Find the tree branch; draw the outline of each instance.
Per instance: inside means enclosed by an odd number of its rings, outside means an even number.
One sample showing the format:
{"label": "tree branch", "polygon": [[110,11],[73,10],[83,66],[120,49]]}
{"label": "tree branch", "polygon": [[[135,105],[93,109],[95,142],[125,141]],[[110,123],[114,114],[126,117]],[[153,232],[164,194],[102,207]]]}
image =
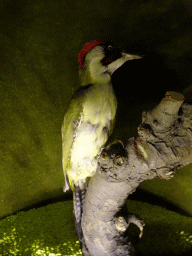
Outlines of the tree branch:
{"label": "tree branch", "polygon": [[82,219],[82,228],[84,237],[82,250],[84,255],[96,256],[100,255],[107,256],[132,255],[134,249],[127,235],[127,229],[130,223],[136,224],[140,229],[142,235],[144,223],[136,217],[128,215],[125,211],[122,213],[127,197],[134,192],[140,183],[145,180],[160,177],[166,179],[172,178],[177,169],[192,162],[192,106],[187,104],[182,104],[184,100],[183,95],[175,92],[167,92],[165,96],[157,107],[150,111],[144,111],[142,115],[142,123],[138,128],[137,135],[126,142],[116,141],[106,148],[99,157],[100,167],[95,174],[90,180],[85,200]]}

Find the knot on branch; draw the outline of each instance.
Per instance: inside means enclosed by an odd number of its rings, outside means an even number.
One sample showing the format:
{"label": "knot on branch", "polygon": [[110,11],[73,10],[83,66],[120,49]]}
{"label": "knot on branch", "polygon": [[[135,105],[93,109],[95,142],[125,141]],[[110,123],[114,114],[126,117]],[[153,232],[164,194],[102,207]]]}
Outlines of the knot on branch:
{"label": "knot on branch", "polygon": [[182,127],[185,129],[190,129],[188,130],[192,131],[192,105],[191,105],[184,103],[181,108],[181,113],[182,113],[181,117]]}
{"label": "knot on branch", "polygon": [[142,123],[149,124],[154,133],[154,135],[160,138],[162,133],[164,138],[166,133],[170,133],[172,129],[174,129],[177,122],[176,122],[178,118],[178,112],[184,100],[184,96],[182,94],[175,92],[170,91],[165,94],[165,96],[160,103],[160,104],[150,111],[144,111],[142,114]]}
{"label": "knot on branch", "polygon": [[139,238],[141,238],[143,234],[143,228],[145,225],[145,223],[140,219],[134,215],[131,215],[127,214],[129,215],[122,217],[124,216],[115,217],[114,220],[116,228],[119,232],[125,232],[128,228],[131,223],[132,223],[137,226],[140,230]]}
{"label": "knot on branch", "polygon": [[115,140],[114,142],[101,152],[100,156],[98,160],[98,161],[100,165],[100,172],[105,172],[105,176],[108,181],[119,182],[126,180],[126,178],[124,174],[125,170],[125,166],[126,167],[128,163],[128,159],[127,152],[122,141],[120,140]]}

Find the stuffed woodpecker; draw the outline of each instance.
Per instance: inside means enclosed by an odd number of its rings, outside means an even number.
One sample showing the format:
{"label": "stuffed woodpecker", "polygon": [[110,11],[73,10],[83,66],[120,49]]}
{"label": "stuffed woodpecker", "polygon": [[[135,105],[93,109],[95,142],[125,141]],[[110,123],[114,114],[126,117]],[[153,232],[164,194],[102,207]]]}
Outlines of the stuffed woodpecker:
{"label": "stuffed woodpecker", "polygon": [[111,78],[113,72],[123,65],[127,61],[140,58],[139,56],[131,55],[124,53],[118,45],[106,40],[95,40],[85,44],[80,52],[78,57],[79,67],[79,75],[81,86],[84,86],[83,90],[76,93],[71,100],[65,115],[62,127],[62,161],[65,180],[64,191],[65,192],[71,188],[73,191],[74,212],[76,224],[77,233],[80,239],[81,237],[81,220],[82,210],[87,184],[87,178],[93,176],[97,169],[98,163],[97,158],[112,131],[117,107],[117,101],[112,87]]}

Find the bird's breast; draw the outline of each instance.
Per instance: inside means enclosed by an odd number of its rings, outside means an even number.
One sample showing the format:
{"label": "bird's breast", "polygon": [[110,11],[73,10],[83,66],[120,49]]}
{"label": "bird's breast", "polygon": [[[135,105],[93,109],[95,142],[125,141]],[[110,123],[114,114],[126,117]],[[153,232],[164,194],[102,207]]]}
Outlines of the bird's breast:
{"label": "bird's breast", "polygon": [[88,97],[83,105],[83,114],[84,120],[85,122],[89,122],[92,124],[105,126],[109,120],[113,120],[115,117],[117,104],[116,102],[116,98],[112,90],[110,92],[100,91],[99,95],[96,93],[91,95],[91,97]]}
{"label": "bird's breast", "polygon": [[83,107],[82,115],[82,119],[80,124],[76,132],[75,139],[71,151],[71,170],[74,175],[73,179],[76,180],[83,179],[89,176],[93,176],[96,171],[97,167],[97,156],[100,151],[102,147],[106,142],[108,138],[110,126],[111,126],[111,121],[114,119],[116,110],[116,102],[113,102],[114,106],[107,100],[100,104],[99,100],[96,100],[92,102],[86,102]]}

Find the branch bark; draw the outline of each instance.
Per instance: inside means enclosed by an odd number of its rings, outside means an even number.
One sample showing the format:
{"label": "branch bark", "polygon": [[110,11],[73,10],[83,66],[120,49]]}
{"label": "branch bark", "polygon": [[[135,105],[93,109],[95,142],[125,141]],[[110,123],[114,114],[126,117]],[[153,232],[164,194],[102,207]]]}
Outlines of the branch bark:
{"label": "branch bark", "polygon": [[132,244],[127,235],[127,230],[130,223],[136,224],[140,229],[140,236],[142,235],[144,223],[135,216],[131,216],[126,212],[122,212],[126,200],[129,195],[135,191],[137,187],[142,181],[159,177],[166,179],[172,178],[177,169],[192,162],[192,106],[183,102],[184,95],[174,92],[167,92],[165,96],[157,107],[151,111],[144,111],[142,115],[142,122],[138,129],[136,136],[130,139],[124,143],[120,141],[116,141],[104,149],[99,159],[100,167],[90,181],[88,187],[84,205],[82,220],[82,228],[84,237],[82,243],[82,250],[84,255],[97,256],[108,256],[131,255],[135,252]]}

